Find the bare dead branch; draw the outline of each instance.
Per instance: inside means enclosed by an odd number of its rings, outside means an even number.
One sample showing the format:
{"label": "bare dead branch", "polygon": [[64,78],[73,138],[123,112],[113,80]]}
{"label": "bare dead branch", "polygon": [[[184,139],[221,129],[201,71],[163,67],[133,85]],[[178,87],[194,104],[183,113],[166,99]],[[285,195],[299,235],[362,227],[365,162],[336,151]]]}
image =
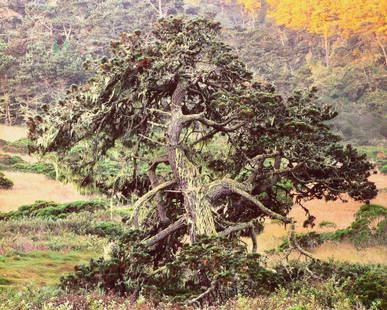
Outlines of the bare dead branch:
{"label": "bare dead branch", "polygon": [[154,236],[143,241],[143,242],[147,247],[151,247],[153,246],[166,237],[175,231],[185,226],[186,222],[185,218],[180,218],[180,219],[173,223],[163,230]]}
{"label": "bare dead branch", "polygon": [[208,195],[209,199],[216,195],[216,191],[220,191],[223,190],[226,196],[229,193],[235,193],[246,199],[251,202],[255,205],[263,212],[269,216],[276,219],[280,220],[285,223],[291,223],[290,219],[279,214],[271,210],[263,205],[260,201],[250,194],[249,195],[247,186],[231,179],[221,179],[223,180],[213,182],[209,188]]}
{"label": "bare dead branch", "polygon": [[193,299],[190,300],[186,302],[186,304],[187,306],[194,305],[200,302],[200,300],[201,300],[212,292],[216,287],[217,282],[213,282],[209,288],[204,292]]}
{"label": "bare dead branch", "polygon": [[252,242],[252,253],[256,253],[257,251],[257,241],[255,229],[254,225],[252,225],[250,229],[250,235]]}
{"label": "bare dead branch", "polygon": [[313,260],[319,260],[314,255],[307,251],[302,248],[299,244],[296,238],[295,229],[295,222],[292,220],[290,227],[289,238],[289,245],[299,252],[300,253],[305,256],[308,257]]}
{"label": "bare dead branch", "polygon": [[225,237],[230,234],[234,232],[240,231],[245,229],[253,227],[253,224],[250,222],[246,222],[248,223],[239,223],[233,226],[229,227],[223,231],[219,233],[219,236],[224,237]]}
{"label": "bare dead branch", "polygon": [[156,112],[160,114],[165,114],[163,115],[171,116],[171,113],[169,112],[158,109],[152,108],[148,108],[147,110],[151,112]]}

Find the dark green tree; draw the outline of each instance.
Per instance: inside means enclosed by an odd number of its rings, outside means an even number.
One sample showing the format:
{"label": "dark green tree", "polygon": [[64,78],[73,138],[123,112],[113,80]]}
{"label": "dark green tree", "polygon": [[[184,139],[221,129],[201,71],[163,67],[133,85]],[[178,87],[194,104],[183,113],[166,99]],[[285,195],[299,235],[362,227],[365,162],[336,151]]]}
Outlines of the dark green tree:
{"label": "dark green tree", "polygon": [[[49,106],[44,112],[29,118],[28,124],[35,151],[41,154],[54,154],[63,171],[80,185],[101,188],[104,192],[129,198],[134,195],[139,197],[133,204],[129,223],[137,231],[122,239],[121,247],[113,253],[112,261],[95,261],[64,282],[70,285],[91,286],[103,283],[105,288],[138,294],[140,288],[155,288],[162,295],[174,296],[181,293],[189,303],[238,294],[242,288],[260,282],[260,275],[249,270],[255,270],[257,260],[236,244],[241,234],[251,236],[256,252],[255,231],[261,229],[263,218],[277,219],[294,228],[294,221],[287,216],[293,204],[312,199],[336,200],[345,193],[357,200],[368,200],[376,195],[376,187],[367,179],[373,166],[350,146],[341,146],[339,137],[333,134],[326,123],[337,115],[330,107],[316,104],[315,92],[297,93],[286,99],[277,94],[272,85],[254,82],[252,75],[229,47],[219,40],[220,23],[200,18],[188,20],[177,16],[157,21],[151,33],[122,34],[119,41],[111,42],[113,57],[105,57],[84,63],[98,74],[85,85],[72,85],[63,100]],[[108,173],[101,174],[102,161],[116,162],[121,172],[118,177]]]}

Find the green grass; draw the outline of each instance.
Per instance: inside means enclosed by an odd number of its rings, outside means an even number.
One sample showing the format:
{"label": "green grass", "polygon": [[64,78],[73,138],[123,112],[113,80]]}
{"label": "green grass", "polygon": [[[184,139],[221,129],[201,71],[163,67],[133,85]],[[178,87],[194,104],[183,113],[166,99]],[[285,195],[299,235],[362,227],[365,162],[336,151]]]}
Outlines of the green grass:
{"label": "green grass", "polygon": [[41,174],[45,175],[52,179],[56,179],[56,172],[54,166],[50,163],[40,162],[30,163],[26,162],[18,156],[13,156],[6,154],[0,154],[0,170],[5,170],[25,172]]}
{"label": "green grass", "polygon": [[30,142],[27,138],[23,138],[13,142],[8,142],[4,140],[3,139],[2,147],[4,151],[12,153],[16,153],[27,154],[28,152],[28,146],[31,145],[31,140]]}
{"label": "green grass", "polygon": [[3,278],[0,278],[0,288],[20,288],[26,286],[27,284],[38,285],[52,285],[56,284],[61,276],[66,273],[73,271],[74,267],[77,265],[85,263],[92,257],[96,257],[100,254],[92,251],[70,251],[66,252],[50,251],[33,251],[28,253],[18,252],[14,252],[4,256],[0,256],[0,274]]}
{"label": "green grass", "polygon": [[19,207],[17,211],[13,211],[6,213],[0,213],[0,220],[14,219],[18,219],[24,217],[42,217],[56,219],[63,218],[73,214],[87,211],[88,212],[94,212],[98,210],[102,210],[106,209],[107,201],[100,199],[99,200],[81,201],[77,201],[68,203],[60,204],[53,202],[42,201],[38,201],[30,205],[26,205]]}
{"label": "green grass", "polygon": [[376,153],[381,153],[385,155],[387,157],[387,147],[381,146],[359,146],[355,148],[361,153],[366,154],[369,159],[376,164],[377,168],[379,169],[381,173],[386,174],[387,174],[387,158],[384,159],[378,157]]}

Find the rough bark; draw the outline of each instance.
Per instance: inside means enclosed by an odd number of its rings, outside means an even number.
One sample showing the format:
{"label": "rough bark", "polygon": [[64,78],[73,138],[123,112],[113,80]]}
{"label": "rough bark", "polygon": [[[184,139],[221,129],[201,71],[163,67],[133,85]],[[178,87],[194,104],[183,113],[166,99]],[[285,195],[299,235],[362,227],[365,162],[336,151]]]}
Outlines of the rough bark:
{"label": "rough bark", "polygon": [[185,153],[183,148],[180,144],[180,134],[185,125],[193,119],[192,117],[183,115],[181,108],[184,98],[186,90],[186,86],[183,82],[179,82],[172,96],[171,113],[171,119],[168,128],[167,138],[168,142],[169,159],[173,172],[174,176],[183,195],[184,199],[184,207],[188,216],[187,220],[190,227],[189,233],[191,242],[195,242],[197,235],[216,235],[215,223],[212,213],[210,202],[206,199],[207,189],[207,185],[204,178],[197,167],[191,162]]}
{"label": "rough bark", "polygon": [[[157,192],[156,195],[157,209],[159,218],[162,224],[166,224],[170,223],[170,219],[168,218],[165,205],[161,195],[160,192]],[[160,185],[160,183],[155,171],[157,167],[158,163],[153,163],[149,169],[148,174],[149,179],[151,183],[152,188],[155,188]]]}
{"label": "rough bark", "polygon": [[166,188],[176,183],[173,179],[172,181],[168,181],[157,186],[138,199],[134,205],[133,206],[133,212],[132,221],[137,228],[139,228],[138,218],[139,208],[145,203],[154,197],[157,193]]}

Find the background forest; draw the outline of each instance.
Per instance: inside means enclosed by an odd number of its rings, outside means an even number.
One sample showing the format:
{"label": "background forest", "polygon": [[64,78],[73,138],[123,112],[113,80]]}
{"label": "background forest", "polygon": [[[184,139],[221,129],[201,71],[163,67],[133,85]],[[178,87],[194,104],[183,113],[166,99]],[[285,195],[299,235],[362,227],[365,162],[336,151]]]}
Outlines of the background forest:
{"label": "background forest", "polygon": [[130,32],[136,29],[146,29],[159,18],[170,14],[212,17],[223,24],[223,38],[261,80],[273,82],[281,93],[288,95],[296,90],[318,87],[320,101],[333,104],[340,113],[333,123],[335,129],[343,135],[345,140],[360,145],[371,145],[384,144],[387,136],[386,63],[386,24],[387,4],[379,0],[304,1],[281,0],[204,0],[200,1],[166,0],[100,0],[0,0],[0,93],[2,122],[9,125],[22,123],[26,110],[39,110],[45,105],[64,96],[65,89],[70,85],[87,81],[91,76],[81,67],[85,60],[102,55],[109,55],[109,42],[117,38],[121,32]]}

